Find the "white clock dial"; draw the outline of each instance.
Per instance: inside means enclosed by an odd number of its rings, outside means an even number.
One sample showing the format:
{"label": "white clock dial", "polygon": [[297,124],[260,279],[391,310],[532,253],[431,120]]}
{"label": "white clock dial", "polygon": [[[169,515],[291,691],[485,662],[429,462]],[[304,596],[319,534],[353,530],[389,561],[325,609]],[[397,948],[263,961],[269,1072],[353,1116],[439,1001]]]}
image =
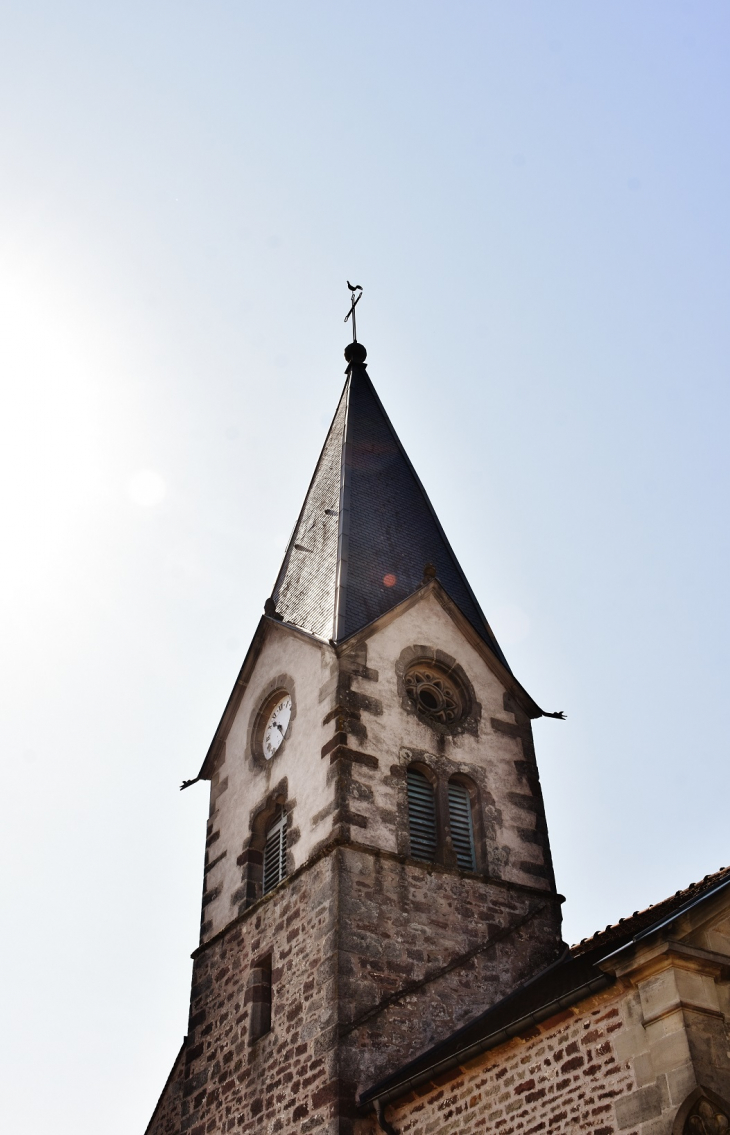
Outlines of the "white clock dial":
{"label": "white clock dial", "polygon": [[290,695],[284,695],[273,708],[268,718],[263,735],[263,749],[265,758],[269,760],[275,755],[283,740],[290,722],[292,706],[292,701]]}

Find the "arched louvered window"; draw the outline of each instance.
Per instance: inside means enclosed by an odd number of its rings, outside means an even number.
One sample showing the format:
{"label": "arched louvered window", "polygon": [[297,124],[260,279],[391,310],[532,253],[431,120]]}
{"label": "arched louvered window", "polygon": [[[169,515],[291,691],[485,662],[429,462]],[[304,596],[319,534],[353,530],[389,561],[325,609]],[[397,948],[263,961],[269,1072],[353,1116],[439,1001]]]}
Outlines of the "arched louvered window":
{"label": "arched louvered window", "polygon": [[458,866],[464,869],[471,870],[476,870],[471,801],[468,789],[461,783],[454,781],[449,781],[448,788],[449,826],[453,845],[456,853]]}
{"label": "arched louvered window", "polygon": [[263,875],[263,893],[265,894],[278,884],[286,876],[286,836],[287,832],[286,813],[282,810],[280,814],[274,821],[266,833],[264,852]]}
{"label": "arched louvered window", "polygon": [[425,775],[416,769],[407,769],[408,811],[411,855],[417,859],[433,861],[435,857],[437,842],[435,796],[433,787]]}

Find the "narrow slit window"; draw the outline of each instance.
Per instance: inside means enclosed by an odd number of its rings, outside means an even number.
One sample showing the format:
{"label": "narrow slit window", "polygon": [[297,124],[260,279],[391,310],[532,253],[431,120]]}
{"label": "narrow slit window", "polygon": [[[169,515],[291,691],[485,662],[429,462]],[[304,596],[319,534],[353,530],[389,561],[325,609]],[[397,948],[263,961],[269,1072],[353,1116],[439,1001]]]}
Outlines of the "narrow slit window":
{"label": "narrow slit window", "polygon": [[464,785],[457,782],[451,781],[448,786],[449,824],[452,842],[456,853],[458,866],[463,869],[472,870],[476,869],[474,846],[471,798],[468,790]]}
{"label": "narrow slit window", "polygon": [[271,1025],[272,995],[272,957],[269,955],[258,962],[251,972],[246,993],[246,1000],[250,1007],[250,1038],[251,1044],[270,1031]]}
{"label": "narrow slit window", "polygon": [[265,894],[278,884],[286,875],[287,826],[286,819],[286,814],[283,810],[271,825],[266,834],[263,869],[263,893]]}
{"label": "narrow slit window", "polygon": [[418,860],[434,861],[437,845],[436,812],[434,789],[425,775],[417,770],[409,768],[407,775],[408,812],[411,855]]}

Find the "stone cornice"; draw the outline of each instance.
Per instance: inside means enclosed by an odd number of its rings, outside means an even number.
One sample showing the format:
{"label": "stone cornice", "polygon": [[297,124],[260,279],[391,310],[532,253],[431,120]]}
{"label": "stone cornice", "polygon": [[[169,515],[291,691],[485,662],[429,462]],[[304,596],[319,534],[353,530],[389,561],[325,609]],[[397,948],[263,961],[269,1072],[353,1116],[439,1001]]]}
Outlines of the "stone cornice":
{"label": "stone cornice", "polygon": [[414,859],[408,856],[349,840],[335,838],[322,845],[302,864],[288,875],[274,888],[255,902],[242,913],[234,917],[223,927],[193,951],[190,958],[195,959],[237,927],[245,923],[265,904],[283,889],[289,886],[306,871],[322,860],[341,848],[419,868],[433,874],[441,874],[465,878],[476,883],[543,899],[549,903],[562,904],[565,900],[564,896],[546,889],[508,881],[487,875],[467,872],[437,864]]}
{"label": "stone cornice", "polygon": [[630,958],[614,957],[598,963],[601,969],[635,984],[670,968],[676,967],[710,975],[716,978],[727,980],[730,975],[730,956],[687,944],[678,940],[667,939],[644,947],[638,947]]}

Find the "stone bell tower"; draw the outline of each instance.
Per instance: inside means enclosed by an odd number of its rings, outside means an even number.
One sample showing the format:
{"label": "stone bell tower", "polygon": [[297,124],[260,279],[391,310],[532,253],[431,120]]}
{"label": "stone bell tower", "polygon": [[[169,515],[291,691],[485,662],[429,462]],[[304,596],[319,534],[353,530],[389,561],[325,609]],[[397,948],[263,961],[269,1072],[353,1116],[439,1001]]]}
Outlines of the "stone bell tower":
{"label": "stone bell tower", "polygon": [[514,677],[368,376],[364,346],[355,342],[346,349],[347,380],[279,574],[198,778],[211,782],[200,941],[195,951],[188,1032],[147,1130],[149,1135],[243,1132],[313,1132],[342,1135],[390,1129],[388,1119],[358,1110],[358,1097],[372,1084],[481,1012],[555,959],[560,951],[560,897],[556,892],[530,726],[543,712]]}

